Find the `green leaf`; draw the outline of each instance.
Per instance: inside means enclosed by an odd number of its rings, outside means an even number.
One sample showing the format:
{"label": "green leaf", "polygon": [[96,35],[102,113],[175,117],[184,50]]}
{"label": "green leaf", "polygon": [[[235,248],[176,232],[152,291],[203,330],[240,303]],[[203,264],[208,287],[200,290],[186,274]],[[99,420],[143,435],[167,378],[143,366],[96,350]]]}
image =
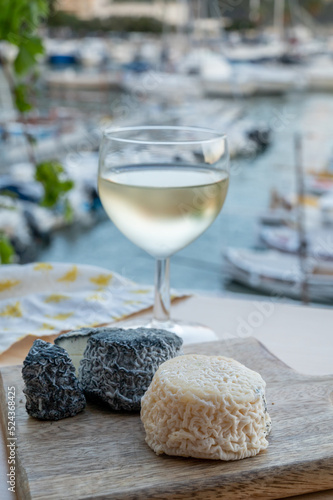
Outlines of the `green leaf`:
{"label": "green leaf", "polygon": [[22,45],[19,49],[19,51],[16,58],[14,62],[14,66],[15,72],[19,75],[21,75],[25,73],[35,64],[35,60],[33,55],[27,50],[25,45]]}
{"label": "green leaf", "polygon": [[35,56],[44,53],[44,47],[41,39],[40,38],[35,36],[36,37],[29,37],[26,42],[25,44],[31,54]]}
{"label": "green leaf", "polygon": [[19,51],[14,62],[14,67],[15,71],[18,75],[22,75],[26,73],[37,63],[38,55],[43,54],[44,50],[41,40],[36,37],[32,37],[34,38],[25,39],[19,48]]}
{"label": "green leaf", "polygon": [[44,197],[40,205],[51,208],[55,206],[65,194],[73,188],[74,184],[72,180],[66,178],[64,169],[60,163],[54,160],[39,163],[36,167],[35,179],[43,185],[44,189]]}
{"label": "green leaf", "polygon": [[15,251],[13,247],[8,238],[4,234],[0,234],[0,263],[3,264],[9,264],[13,262],[15,255]]}
{"label": "green leaf", "polygon": [[4,40],[13,41],[18,47],[23,43],[19,40],[25,39],[37,32],[38,29],[42,21],[46,19],[49,11],[48,0],[0,0],[0,40]]}
{"label": "green leaf", "polygon": [[22,83],[15,86],[14,91],[14,95],[16,108],[17,108],[19,112],[24,113],[32,109],[32,106],[29,101],[28,96],[28,86]]}

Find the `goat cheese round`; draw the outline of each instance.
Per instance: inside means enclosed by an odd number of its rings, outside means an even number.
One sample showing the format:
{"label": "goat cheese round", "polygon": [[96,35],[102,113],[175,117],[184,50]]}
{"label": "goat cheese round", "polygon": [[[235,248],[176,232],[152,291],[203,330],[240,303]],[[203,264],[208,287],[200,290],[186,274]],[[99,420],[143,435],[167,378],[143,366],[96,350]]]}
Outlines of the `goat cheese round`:
{"label": "goat cheese round", "polygon": [[141,402],[141,417],[146,433],[146,442],[156,453],[189,457],[225,460],[236,460],[256,455],[268,446],[267,436],[271,428],[271,421],[267,411],[265,396],[265,383],[261,376],[235,360],[220,356],[186,355],[167,361],[160,366]]}
{"label": "goat cheese round", "polygon": [[85,393],[88,397],[107,403],[112,409],[120,411],[139,411],[141,399],[150,384],[154,374],[161,363],[179,354],[182,344],[182,339],[173,333],[162,330],[141,328],[133,329],[109,328],[99,333],[91,335],[88,340],[83,359],[81,360],[79,370],[79,378]]}
{"label": "goat cheese round", "polygon": [[75,375],[75,369],[66,351],[62,348],[48,342],[39,339],[35,340],[23,364],[22,374],[25,386],[23,391],[26,397],[26,409],[29,415],[38,419],[47,420],[57,420],[75,415],[84,409],[86,403],[84,394]]}

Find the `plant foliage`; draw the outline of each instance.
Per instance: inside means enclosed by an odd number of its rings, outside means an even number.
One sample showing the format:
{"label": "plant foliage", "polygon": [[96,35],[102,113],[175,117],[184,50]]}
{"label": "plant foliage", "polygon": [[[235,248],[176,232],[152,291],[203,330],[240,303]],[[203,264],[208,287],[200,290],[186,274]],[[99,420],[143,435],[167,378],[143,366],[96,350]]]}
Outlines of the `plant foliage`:
{"label": "plant foliage", "polygon": [[13,262],[15,255],[15,251],[11,243],[5,234],[1,233],[0,234],[0,264],[9,264]]}
{"label": "plant foliage", "polygon": [[[50,0],[0,0],[0,41],[6,41],[17,47],[17,55],[12,63],[5,59],[0,52],[0,63],[3,67],[4,73],[13,96],[14,102],[23,123],[25,123],[25,114],[34,107],[31,99],[38,60],[44,52],[43,41],[39,34],[39,26],[48,19],[51,4]],[[33,139],[26,130],[25,135],[30,160],[36,165],[35,179],[44,186],[44,197],[42,201],[42,206],[53,208],[73,186],[73,182],[66,177],[63,167],[57,160],[47,161],[37,164],[33,147],[34,143]],[[0,263],[8,263],[12,261],[14,250],[9,241],[4,235],[0,234]],[[71,211],[68,200],[64,200],[64,217],[68,220]]]}
{"label": "plant foliage", "polygon": [[71,180],[67,178],[63,167],[56,159],[39,163],[36,167],[35,179],[43,185],[44,189],[44,197],[41,203],[44,206],[50,208],[54,207],[60,198],[66,193],[71,190],[74,184]]}
{"label": "plant foliage", "polygon": [[25,112],[32,108],[29,102],[29,91],[28,86],[24,86],[22,82],[22,78],[29,75],[34,69],[38,61],[39,56],[44,53],[44,49],[42,40],[38,35],[38,28],[41,22],[47,18],[49,10],[49,4],[48,0],[1,0],[0,17],[0,40],[4,40],[16,46],[18,50],[13,65],[12,70],[14,74],[12,85],[16,104],[20,112]]}

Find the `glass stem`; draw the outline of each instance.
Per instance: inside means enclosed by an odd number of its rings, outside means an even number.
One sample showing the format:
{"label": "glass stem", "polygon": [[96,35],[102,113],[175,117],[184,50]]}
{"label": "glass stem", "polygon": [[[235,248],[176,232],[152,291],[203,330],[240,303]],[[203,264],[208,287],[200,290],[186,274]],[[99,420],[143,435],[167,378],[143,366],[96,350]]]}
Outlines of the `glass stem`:
{"label": "glass stem", "polygon": [[154,304],[153,319],[159,322],[167,322],[170,318],[170,281],[169,277],[170,263],[170,258],[166,259],[156,259],[155,289],[155,297]]}

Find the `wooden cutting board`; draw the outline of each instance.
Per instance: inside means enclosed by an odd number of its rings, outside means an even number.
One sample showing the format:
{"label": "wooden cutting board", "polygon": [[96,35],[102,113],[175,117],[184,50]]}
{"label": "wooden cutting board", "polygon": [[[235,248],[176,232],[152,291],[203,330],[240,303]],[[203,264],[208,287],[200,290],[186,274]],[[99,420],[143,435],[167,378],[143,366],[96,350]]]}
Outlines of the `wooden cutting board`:
{"label": "wooden cutting board", "polygon": [[106,499],[147,500],[214,499],[237,500],[285,498],[294,495],[333,488],[333,376],[319,377],[308,377],[296,373],[276,358],[254,339],[243,339],[194,345],[185,347],[186,353],[225,355],[236,359],[262,374],[267,383],[268,410],[272,418],[273,426],[268,449],[255,457],[233,462],[227,462],[157,456],[146,445],[143,427],[138,415],[117,414],[89,404],[85,411],[75,417],[55,422],[41,422],[27,416],[24,406],[24,396],[22,392],[21,367],[6,367],[1,370],[0,398],[2,413],[2,422],[6,428],[6,388],[15,384],[17,395],[16,399],[17,457],[18,461],[17,480],[18,497],[24,500]]}

